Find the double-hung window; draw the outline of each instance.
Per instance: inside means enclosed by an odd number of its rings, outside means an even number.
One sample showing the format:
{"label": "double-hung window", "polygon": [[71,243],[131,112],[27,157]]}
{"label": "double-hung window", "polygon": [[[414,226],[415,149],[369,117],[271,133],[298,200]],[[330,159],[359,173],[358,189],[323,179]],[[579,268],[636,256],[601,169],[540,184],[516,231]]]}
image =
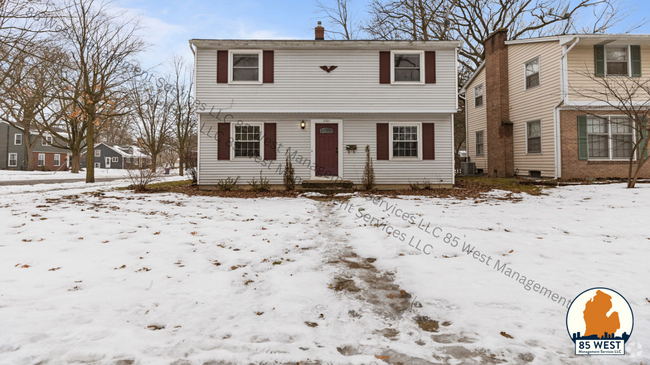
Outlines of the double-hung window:
{"label": "double-hung window", "polygon": [[391,124],[392,158],[420,158],[421,136],[420,124],[399,124]]}
{"label": "double-hung window", "polygon": [[628,62],[629,58],[629,46],[605,46],[606,74],[609,76],[629,76]]}
{"label": "double-hung window", "polygon": [[541,58],[537,57],[525,63],[525,90],[536,87],[540,85],[540,59]]}
{"label": "double-hung window", "polygon": [[119,162],[119,158],[117,157],[112,157],[112,161],[113,163],[117,163]]}
{"label": "double-hung window", "polygon": [[49,146],[51,145],[53,140],[51,135],[47,134],[42,136],[41,145],[44,146]]}
{"label": "double-hung window", "polygon": [[424,51],[394,51],[392,54],[392,83],[424,83],[424,75],[423,71],[424,59]]}
{"label": "double-hung window", "polygon": [[61,162],[60,164],[60,154],[55,154],[54,157],[54,166],[60,166]]}
{"label": "double-hung window", "polygon": [[95,150],[94,153],[94,157],[101,157],[101,150]]}
{"label": "double-hung window", "polygon": [[631,121],[628,117],[614,116],[589,116],[587,119],[587,132],[588,154],[589,159],[603,159],[607,160],[626,159],[630,158],[634,144],[634,129]]}
{"label": "double-hung window", "polygon": [[233,122],[234,147],[234,158],[239,158],[246,157],[250,158],[255,157],[262,157],[261,138],[263,134],[263,123],[254,123],[238,125]]}
{"label": "double-hung window", "polygon": [[23,137],[23,135],[21,134],[15,134],[14,139],[14,145],[22,145]]}
{"label": "double-hung window", "polygon": [[483,106],[483,95],[484,93],[483,88],[483,84],[479,85],[474,88],[474,106],[475,108]]}
{"label": "double-hung window", "polygon": [[483,156],[484,154],[484,131],[478,131],[476,132],[475,133],[475,155],[478,156]]}
{"label": "double-hung window", "polygon": [[17,153],[9,153],[8,160],[8,166],[11,167],[17,167]]}
{"label": "double-hung window", "polygon": [[261,67],[262,63],[263,52],[256,50],[244,50],[238,51],[234,50],[230,52],[230,83],[250,83],[257,84],[262,83],[262,71]]}
{"label": "double-hung window", "polygon": [[39,154],[38,155],[38,166],[40,167],[45,166],[45,154],[41,153]]}
{"label": "double-hung window", "polygon": [[534,121],[528,122],[526,123],[527,145],[526,143],[527,149],[527,153],[531,154],[536,153],[542,153],[541,144],[541,120]]}

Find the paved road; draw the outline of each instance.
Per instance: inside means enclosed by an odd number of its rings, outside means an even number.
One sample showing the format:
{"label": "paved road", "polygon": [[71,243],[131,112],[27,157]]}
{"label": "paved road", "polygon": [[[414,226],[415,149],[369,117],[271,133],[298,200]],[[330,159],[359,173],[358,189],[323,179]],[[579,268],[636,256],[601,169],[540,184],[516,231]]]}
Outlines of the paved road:
{"label": "paved road", "polygon": [[[32,180],[12,180],[0,181],[0,186],[24,185],[47,184],[57,184],[66,183],[85,182],[85,177],[77,179],[64,179]],[[109,178],[96,178],[95,181],[98,182],[107,182],[119,180],[125,180],[125,177],[113,177]]]}

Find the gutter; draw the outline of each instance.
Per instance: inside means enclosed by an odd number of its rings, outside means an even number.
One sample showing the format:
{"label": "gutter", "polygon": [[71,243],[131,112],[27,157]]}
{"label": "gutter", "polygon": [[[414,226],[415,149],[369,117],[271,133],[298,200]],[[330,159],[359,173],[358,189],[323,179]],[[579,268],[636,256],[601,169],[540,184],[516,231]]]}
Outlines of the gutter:
{"label": "gutter", "polygon": [[556,180],[562,177],[561,145],[560,115],[559,108],[568,98],[568,75],[567,54],[579,43],[580,38],[576,36],[573,36],[572,40],[575,40],[567,50],[565,45],[560,59],[561,83],[561,99],[555,106],[553,110],[554,116],[554,132],[555,178]]}

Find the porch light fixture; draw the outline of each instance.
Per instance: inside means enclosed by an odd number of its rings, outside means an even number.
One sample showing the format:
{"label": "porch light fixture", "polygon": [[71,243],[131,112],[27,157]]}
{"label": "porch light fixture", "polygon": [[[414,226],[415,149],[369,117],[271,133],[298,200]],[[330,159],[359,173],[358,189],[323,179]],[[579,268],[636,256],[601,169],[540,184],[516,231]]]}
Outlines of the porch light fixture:
{"label": "porch light fixture", "polygon": [[301,129],[305,129],[306,125],[304,120],[302,122],[301,120],[301,124],[300,122]]}

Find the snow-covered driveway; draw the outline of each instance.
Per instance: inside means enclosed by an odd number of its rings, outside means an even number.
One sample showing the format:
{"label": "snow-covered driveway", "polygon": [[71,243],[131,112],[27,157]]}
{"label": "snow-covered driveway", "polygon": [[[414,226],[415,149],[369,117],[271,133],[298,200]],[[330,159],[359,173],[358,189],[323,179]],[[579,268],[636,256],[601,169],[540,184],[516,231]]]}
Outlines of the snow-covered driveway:
{"label": "snow-covered driveway", "polygon": [[[0,192],[0,364],[57,364],[80,363],[115,364],[383,364],[625,364],[647,362],[650,357],[650,273],[649,184],[630,191],[619,185],[568,187],[550,190],[548,196],[524,196],[520,202],[499,199],[504,195],[496,193],[484,201],[408,197],[372,201],[357,195],[346,201],[317,201],[306,198],[236,199],[169,194],[141,195],[107,189],[101,192],[75,184],[66,189],[17,194],[21,186]],[[618,291],[631,303],[637,321],[630,340],[637,356],[577,358],[565,328],[566,305],[530,289],[536,283],[568,299],[591,287],[604,286]],[[497,260],[527,278],[523,284],[493,267]],[[472,245],[471,256],[461,249]]]}

